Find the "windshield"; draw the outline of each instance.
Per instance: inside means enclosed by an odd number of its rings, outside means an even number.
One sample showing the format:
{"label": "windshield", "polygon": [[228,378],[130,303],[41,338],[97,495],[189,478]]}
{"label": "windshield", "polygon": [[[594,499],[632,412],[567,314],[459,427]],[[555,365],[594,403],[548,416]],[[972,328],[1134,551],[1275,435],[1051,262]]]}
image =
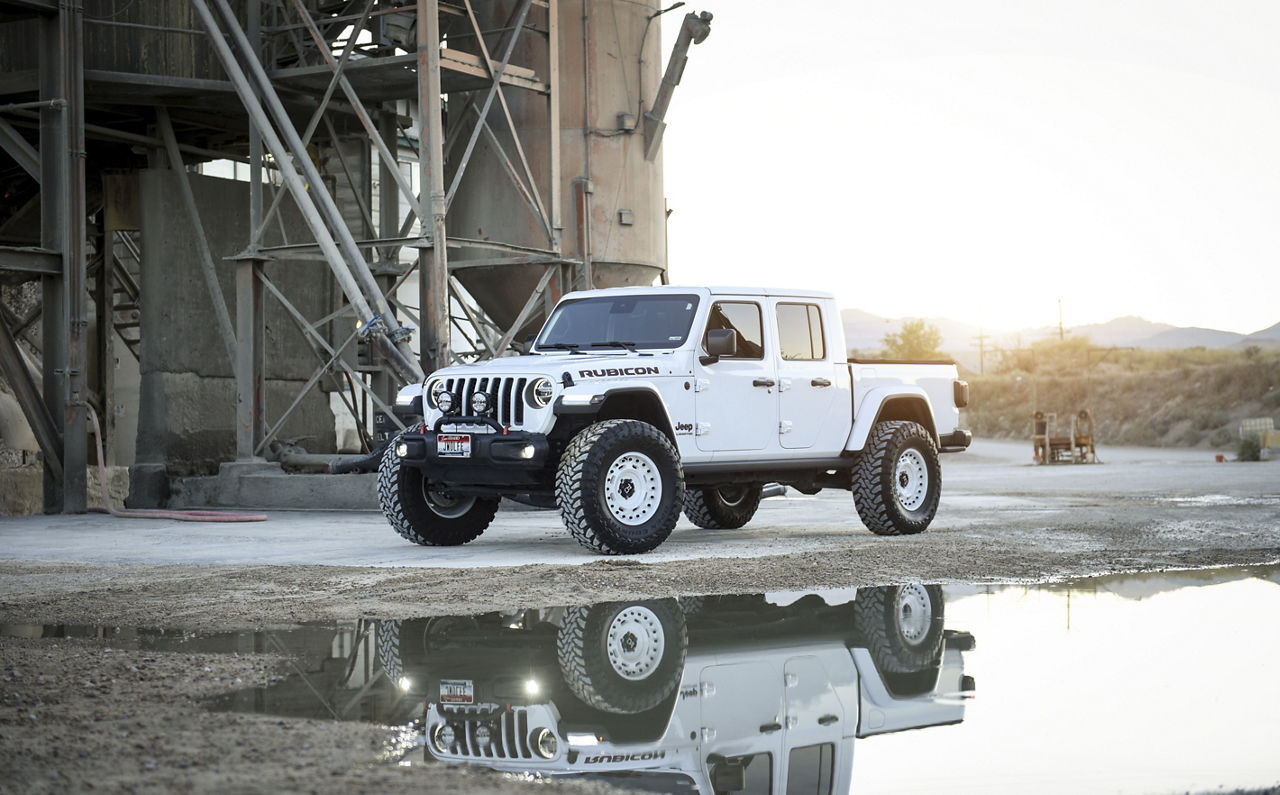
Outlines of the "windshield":
{"label": "windshield", "polygon": [[648,294],[631,296],[612,296],[580,299],[563,302],[555,309],[536,342],[536,348],[599,351],[614,349],[648,349],[681,347],[688,337],[698,304],[697,295],[673,294]]}

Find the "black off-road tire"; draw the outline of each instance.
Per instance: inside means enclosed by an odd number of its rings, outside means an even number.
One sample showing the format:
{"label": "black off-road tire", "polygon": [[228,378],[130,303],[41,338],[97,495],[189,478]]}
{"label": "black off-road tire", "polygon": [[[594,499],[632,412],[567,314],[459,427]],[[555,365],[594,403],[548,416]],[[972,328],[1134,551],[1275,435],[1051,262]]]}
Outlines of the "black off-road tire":
{"label": "black off-road tire", "polygon": [[564,523],[579,544],[601,554],[630,554],[650,551],[666,540],[677,522],[684,497],[683,472],[678,453],[666,435],[652,425],[638,420],[612,419],[591,424],[572,439],[562,455],[556,475],[556,500]]}
{"label": "black off-road tire", "polygon": [[380,507],[392,528],[404,538],[420,545],[435,546],[454,546],[464,544],[480,536],[496,515],[499,500],[495,498],[463,497],[450,504],[432,502],[421,470],[403,466],[395,450],[400,437],[396,436],[388,446],[381,459],[377,484]]}
{"label": "black off-road tire", "polygon": [[941,586],[910,584],[859,589],[855,602],[855,622],[860,640],[865,644],[880,672],[886,674],[908,674],[920,672],[938,663],[942,647],[944,615]]}
{"label": "black off-road tire", "polygon": [[859,516],[870,531],[879,535],[904,535],[920,533],[928,527],[937,511],[941,490],[941,472],[936,445],[931,434],[922,425],[909,421],[883,421],[874,426],[852,472],[852,491]]}
{"label": "black off-road tire", "polygon": [[758,484],[686,489],[684,500],[684,513],[691,522],[704,529],[738,529],[749,522],[758,508],[762,497],[762,486]]}
{"label": "black off-road tire", "polygon": [[372,623],[375,636],[377,655],[384,673],[393,686],[398,688],[404,673],[404,667],[401,655],[401,622],[397,620],[376,620]]}
{"label": "black off-road tire", "polygon": [[599,710],[616,714],[636,714],[654,708],[674,693],[682,676],[687,646],[685,614],[675,600],[606,603],[585,607],[569,607],[557,635],[557,657],[566,686],[585,704]]}

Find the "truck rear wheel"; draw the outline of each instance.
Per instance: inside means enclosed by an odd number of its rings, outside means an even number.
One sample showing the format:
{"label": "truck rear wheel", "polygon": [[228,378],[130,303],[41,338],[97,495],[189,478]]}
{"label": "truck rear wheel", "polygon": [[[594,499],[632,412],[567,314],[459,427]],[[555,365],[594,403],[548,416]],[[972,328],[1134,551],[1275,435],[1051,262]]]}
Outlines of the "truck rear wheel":
{"label": "truck rear wheel", "polygon": [[860,636],[881,673],[906,674],[922,671],[937,662],[942,647],[944,615],[941,587],[934,585],[910,584],[859,589],[855,602],[855,621]]}
{"label": "truck rear wheel", "polygon": [[857,511],[868,529],[879,535],[902,535],[919,533],[927,528],[937,511],[941,489],[941,473],[937,449],[931,434],[922,425],[909,421],[883,421],[875,425],[854,467],[852,475],[852,489]]}
{"label": "truck rear wheel", "polygon": [[677,451],[665,434],[652,425],[638,420],[612,419],[590,425],[571,440],[562,457],[556,475],[556,498],[563,521],[575,539],[586,548],[605,554],[630,554],[650,551],[666,539],[676,524],[684,496],[683,474]]}
{"label": "truck rear wheel", "polygon": [[464,544],[480,536],[495,517],[499,501],[495,498],[454,495],[432,486],[420,470],[404,466],[395,451],[397,438],[386,448],[379,467],[378,492],[380,507],[392,528],[401,536],[420,545],[437,546],[451,546]]}
{"label": "truck rear wheel", "polygon": [[704,529],[735,529],[743,527],[754,515],[762,498],[762,487],[758,485],[736,485],[687,489],[684,500],[684,513],[691,522]]}
{"label": "truck rear wheel", "polygon": [[562,674],[570,690],[588,706],[616,714],[635,714],[653,708],[672,695],[681,679],[686,652],[687,634],[684,613],[674,599],[632,603],[607,603],[586,607],[569,607],[557,636],[557,655]]}

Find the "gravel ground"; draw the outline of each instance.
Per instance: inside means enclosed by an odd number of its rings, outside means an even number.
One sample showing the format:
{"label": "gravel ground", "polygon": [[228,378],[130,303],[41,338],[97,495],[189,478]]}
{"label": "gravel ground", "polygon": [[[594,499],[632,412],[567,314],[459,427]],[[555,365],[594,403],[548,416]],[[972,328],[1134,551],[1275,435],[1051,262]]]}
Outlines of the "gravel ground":
{"label": "gravel ground", "polygon": [[[708,557],[650,562],[645,557],[592,559],[585,563],[463,568],[213,565],[81,562],[65,550],[44,560],[0,560],[0,625],[69,624],[204,629],[281,627],[304,621],[413,617],[641,597],[871,585],[906,581],[945,582],[1042,581],[1103,573],[1241,565],[1280,562],[1280,462],[1214,464],[1209,453],[1154,450],[1109,450],[1105,466],[1028,467],[1023,446],[989,444],[946,460],[944,503],[930,531],[915,537],[881,539],[857,527],[847,493],[768,501],[757,522],[734,536],[777,553],[754,557]],[[91,640],[21,638],[14,627],[0,627],[0,792],[105,790],[134,792],[405,791],[516,792],[528,784],[470,770],[402,768],[386,760],[398,733],[391,727],[204,712],[196,699],[265,681],[280,671],[280,657],[122,651]],[[795,533],[793,515],[827,516],[826,522]],[[555,787],[584,792],[603,790],[590,784],[559,782]]]}

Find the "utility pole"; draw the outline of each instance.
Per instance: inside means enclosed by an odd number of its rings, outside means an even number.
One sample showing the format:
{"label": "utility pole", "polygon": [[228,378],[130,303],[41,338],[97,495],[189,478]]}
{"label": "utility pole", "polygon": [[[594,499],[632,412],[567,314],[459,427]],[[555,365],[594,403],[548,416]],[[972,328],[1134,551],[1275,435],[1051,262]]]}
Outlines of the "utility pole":
{"label": "utility pole", "polygon": [[979,347],[979,367],[980,375],[985,373],[985,341],[988,337],[984,332],[984,328],[980,326],[979,334],[972,339],[976,339]]}

